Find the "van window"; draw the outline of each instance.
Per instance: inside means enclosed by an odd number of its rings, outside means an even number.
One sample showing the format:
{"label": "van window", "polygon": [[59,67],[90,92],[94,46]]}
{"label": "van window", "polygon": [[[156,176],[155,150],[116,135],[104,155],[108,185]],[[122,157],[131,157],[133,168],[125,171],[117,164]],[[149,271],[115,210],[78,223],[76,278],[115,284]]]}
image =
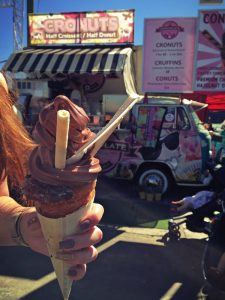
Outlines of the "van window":
{"label": "van window", "polygon": [[190,123],[189,120],[185,111],[182,107],[178,107],[177,110],[177,129],[180,130],[189,130],[191,126],[190,127]]}
{"label": "van window", "polygon": [[157,106],[140,106],[138,110],[137,126],[136,135],[136,140],[145,146],[155,148],[159,139],[161,131],[162,126],[162,122],[165,114],[166,108],[161,107]]}

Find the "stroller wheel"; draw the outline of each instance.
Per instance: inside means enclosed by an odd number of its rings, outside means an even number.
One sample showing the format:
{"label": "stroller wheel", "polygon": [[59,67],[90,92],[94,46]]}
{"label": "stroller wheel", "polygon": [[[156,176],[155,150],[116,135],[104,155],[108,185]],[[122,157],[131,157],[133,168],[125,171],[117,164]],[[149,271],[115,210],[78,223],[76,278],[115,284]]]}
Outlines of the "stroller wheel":
{"label": "stroller wheel", "polygon": [[174,222],[173,220],[169,220],[168,227],[169,231],[168,234],[170,241],[178,241],[180,239],[181,235],[179,228],[179,225]]}

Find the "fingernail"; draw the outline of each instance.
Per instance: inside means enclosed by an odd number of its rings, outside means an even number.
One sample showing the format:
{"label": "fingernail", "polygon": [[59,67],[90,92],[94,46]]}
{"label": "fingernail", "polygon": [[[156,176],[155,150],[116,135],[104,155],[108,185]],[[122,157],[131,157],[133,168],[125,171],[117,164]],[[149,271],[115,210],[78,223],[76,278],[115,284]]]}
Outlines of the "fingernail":
{"label": "fingernail", "polygon": [[59,243],[59,248],[62,249],[69,249],[74,247],[75,243],[76,242],[72,239],[69,239],[61,241]]}
{"label": "fingernail", "polygon": [[75,267],[71,268],[70,268],[68,272],[68,275],[71,276],[76,276],[77,275],[77,271]]}
{"label": "fingernail", "polygon": [[91,225],[91,221],[90,220],[86,220],[80,223],[80,228],[81,230],[85,230],[89,229]]}

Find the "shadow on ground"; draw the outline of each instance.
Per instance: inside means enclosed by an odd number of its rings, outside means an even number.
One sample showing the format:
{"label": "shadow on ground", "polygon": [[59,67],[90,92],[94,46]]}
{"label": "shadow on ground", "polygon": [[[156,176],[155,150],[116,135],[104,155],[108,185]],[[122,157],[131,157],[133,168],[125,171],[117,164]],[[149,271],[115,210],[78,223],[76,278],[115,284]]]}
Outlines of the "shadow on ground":
{"label": "shadow on ground", "polygon": [[[28,279],[37,280],[44,276],[50,272],[52,272],[52,267],[51,262],[49,258],[34,252],[30,249],[25,247],[0,247],[0,256],[1,260],[0,269],[0,276],[7,276]],[[35,267],[35,272],[33,271]],[[1,285],[0,288],[1,291]]]}
{"label": "shadow on ground", "polygon": [[[149,236],[145,235],[140,239],[136,236],[132,234],[131,239],[118,241],[102,251],[97,260],[88,266],[88,272],[85,278],[81,281],[74,284],[69,300],[91,300],[95,299],[102,300],[158,300],[162,299],[183,300],[191,300],[200,299],[198,296],[203,280],[201,269],[201,255],[206,241],[194,239],[182,239],[178,242],[174,243],[162,244],[152,244]],[[19,251],[15,248],[11,252],[6,248],[0,248],[0,254],[3,259],[0,268],[0,275],[11,275],[23,278],[37,279],[46,274],[52,271],[50,261],[46,258],[40,255],[29,252],[23,248]],[[35,300],[46,299],[63,300],[56,279],[32,292],[32,281],[30,292],[20,298],[16,298],[14,294],[8,295],[7,300]],[[111,239],[116,237],[123,232],[105,228],[103,244]],[[2,298],[0,293],[0,299],[4,300],[7,298]],[[18,268],[18,261],[21,263]],[[18,285],[15,289],[21,288]]]}
{"label": "shadow on ground", "polygon": [[[127,299],[132,300],[157,300],[161,299],[186,300],[191,300],[198,299],[198,294],[203,280],[201,272],[201,250],[203,245],[200,241],[192,240],[187,241],[183,240],[176,244],[165,247],[160,246],[125,242],[119,242],[110,249],[101,254],[98,260],[99,268],[91,266],[86,280],[80,283],[73,291],[74,298],[89,300],[93,299],[104,300],[102,299],[112,300],[116,299],[121,300]],[[92,289],[92,295],[87,294],[86,289]]]}

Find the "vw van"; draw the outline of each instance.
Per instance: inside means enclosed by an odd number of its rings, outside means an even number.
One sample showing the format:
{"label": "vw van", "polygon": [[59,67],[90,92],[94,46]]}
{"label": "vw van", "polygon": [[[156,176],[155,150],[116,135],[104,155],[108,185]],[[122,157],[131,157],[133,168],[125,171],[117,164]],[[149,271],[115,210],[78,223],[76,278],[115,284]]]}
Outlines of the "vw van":
{"label": "vw van", "polygon": [[[204,186],[208,184],[207,175],[208,177],[207,164],[211,157],[211,138],[209,133],[204,127],[197,114],[199,110],[203,109],[206,105],[195,101],[170,97],[163,97],[148,97],[134,105],[129,115],[125,117],[119,128],[116,129],[98,153],[102,168],[102,174],[109,177],[127,180],[133,180],[137,186],[144,189],[150,187],[159,193],[164,194],[171,188],[173,184],[182,185],[187,185]],[[110,114],[106,110],[103,114]]]}

